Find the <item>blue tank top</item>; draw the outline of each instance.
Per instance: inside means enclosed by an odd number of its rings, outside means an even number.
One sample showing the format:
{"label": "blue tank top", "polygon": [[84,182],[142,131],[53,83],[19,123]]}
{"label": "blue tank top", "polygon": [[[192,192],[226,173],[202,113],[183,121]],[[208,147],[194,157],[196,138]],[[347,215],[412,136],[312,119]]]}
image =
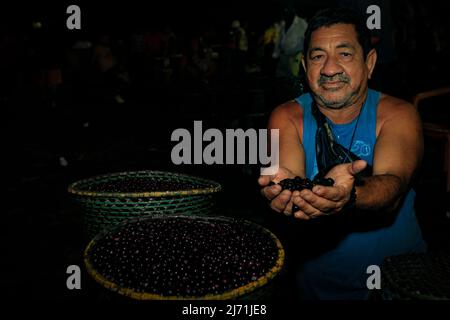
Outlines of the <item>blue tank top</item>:
{"label": "blue tank top", "polygon": [[[368,278],[371,274],[367,274],[367,267],[371,265],[381,266],[383,259],[388,256],[399,254],[424,251],[426,247],[415,215],[414,206],[415,193],[411,188],[405,198],[403,203],[398,212],[390,222],[379,227],[350,231],[338,239],[332,248],[313,258],[307,260],[303,263],[297,275],[301,294],[304,299],[366,299],[369,294],[366,283]],[[342,146],[349,148],[354,133],[351,151],[372,165],[374,148],[376,141],[376,123],[377,107],[380,97],[380,92],[369,90],[360,118],[346,124],[334,124],[327,118],[337,140]],[[315,144],[316,122],[311,112],[312,96],[308,93],[302,95],[296,99],[303,109],[303,144],[306,157],[306,176],[312,179],[318,172],[316,160]]]}

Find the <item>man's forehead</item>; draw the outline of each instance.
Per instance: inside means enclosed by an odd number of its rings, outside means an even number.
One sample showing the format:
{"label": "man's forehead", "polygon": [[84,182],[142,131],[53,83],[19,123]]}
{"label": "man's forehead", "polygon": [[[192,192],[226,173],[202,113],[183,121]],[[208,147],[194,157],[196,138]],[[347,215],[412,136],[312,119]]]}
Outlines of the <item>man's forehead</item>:
{"label": "man's forehead", "polygon": [[356,30],[354,25],[350,24],[338,23],[340,24],[335,24],[328,26],[323,26],[312,32],[311,37],[311,45],[315,42],[320,42],[324,41],[328,42],[330,41],[346,43],[355,45],[358,43],[357,34]]}

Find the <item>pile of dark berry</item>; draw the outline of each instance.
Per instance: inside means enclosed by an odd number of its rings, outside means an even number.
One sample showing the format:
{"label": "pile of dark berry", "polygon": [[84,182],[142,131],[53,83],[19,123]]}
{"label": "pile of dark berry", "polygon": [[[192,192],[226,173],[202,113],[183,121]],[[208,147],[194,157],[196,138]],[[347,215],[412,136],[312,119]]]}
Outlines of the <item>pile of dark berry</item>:
{"label": "pile of dark berry", "polygon": [[117,230],[99,238],[87,253],[88,259],[95,270],[109,281],[123,288],[130,288],[137,292],[153,293],[164,296],[190,297],[199,297],[209,294],[220,294],[247,284],[263,276],[276,265],[278,257],[278,248],[272,236],[261,228],[249,223],[229,218],[220,219],[176,216],[175,217],[151,218],[132,222]]}
{"label": "pile of dark berry", "polygon": [[159,179],[158,180],[148,177],[124,177],[121,179],[109,181],[104,181],[93,184],[86,187],[86,191],[109,192],[113,193],[120,192],[124,193],[141,192],[162,192],[169,191],[190,190],[200,188],[199,185],[186,181],[178,181],[166,179],[167,180]]}
{"label": "pile of dark berry", "polygon": [[[330,178],[320,178],[316,177],[313,181],[307,178],[302,178],[298,176],[295,176],[297,177],[291,179],[289,178],[283,180],[278,183],[282,188],[282,190],[299,191],[303,190],[304,189],[309,189],[311,190],[315,185],[332,186],[333,186],[334,182],[334,180]],[[271,185],[272,185],[276,184],[272,182]]]}

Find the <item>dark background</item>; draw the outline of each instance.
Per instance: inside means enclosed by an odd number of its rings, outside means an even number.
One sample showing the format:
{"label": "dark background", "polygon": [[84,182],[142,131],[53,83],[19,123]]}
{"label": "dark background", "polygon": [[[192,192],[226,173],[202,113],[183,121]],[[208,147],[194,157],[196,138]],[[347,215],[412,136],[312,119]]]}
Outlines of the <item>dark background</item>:
{"label": "dark background", "polygon": [[[71,301],[109,299],[93,289],[87,274],[83,274],[83,290],[74,292],[65,289],[66,269],[69,264],[82,265],[81,254],[86,242],[82,225],[82,214],[67,195],[67,185],[79,179],[107,172],[143,169],[168,170],[194,174],[216,180],[225,187],[220,199],[221,214],[245,218],[275,228],[274,215],[261,198],[257,184],[258,168],[254,166],[174,166],[170,158],[172,131],[177,128],[193,129],[193,120],[202,120],[204,128],[264,128],[271,110],[277,105],[298,95],[302,90],[303,77],[278,78],[261,70],[263,52],[259,40],[264,31],[285,6],[295,7],[300,16],[308,20],[317,10],[335,4],[335,1],[221,1],[116,2],[98,1],[16,3],[2,6],[0,25],[0,98],[3,116],[3,157],[6,161],[3,177],[7,190],[4,214],[4,252],[2,285],[10,297],[18,297],[32,282],[33,298]],[[449,6],[440,1],[391,1],[391,24],[396,51],[377,67],[372,87],[410,101],[419,92],[448,85],[450,47]],[[425,237],[432,250],[449,247],[448,195],[445,191],[442,142],[427,139],[424,163],[415,185],[418,194],[417,213]],[[189,58],[189,41],[202,39],[204,48],[211,48],[219,54],[212,75],[204,77],[185,73],[175,57],[167,69],[157,55],[149,56],[135,50],[133,36],[164,30],[168,27],[176,34],[175,55]],[[238,63],[225,48],[230,25],[235,18],[247,23],[249,50],[244,65]],[[111,72],[101,72],[95,62],[93,49],[100,45],[111,49],[117,63]],[[82,30],[66,30],[66,7],[77,3],[81,9]],[[438,117],[427,111],[422,111],[425,118],[448,124],[448,100],[436,102],[446,109]],[[75,49],[74,44],[80,41],[89,42],[92,46],[87,49]],[[58,82],[49,76],[55,69],[61,76]],[[40,21],[42,27],[36,30],[31,24]],[[69,164],[61,166],[61,156]],[[128,78],[125,82],[120,76],[125,74]]]}

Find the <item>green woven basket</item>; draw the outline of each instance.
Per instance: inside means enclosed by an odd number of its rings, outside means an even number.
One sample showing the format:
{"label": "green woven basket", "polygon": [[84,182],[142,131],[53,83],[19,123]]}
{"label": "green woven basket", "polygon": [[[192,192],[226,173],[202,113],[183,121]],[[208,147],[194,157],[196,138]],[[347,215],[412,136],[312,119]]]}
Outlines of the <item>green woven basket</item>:
{"label": "green woven basket", "polygon": [[381,267],[382,275],[382,298],[385,300],[450,300],[450,254],[443,252],[437,252],[433,253],[428,253],[406,254],[388,257],[384,260]]}
{"label": "green woven basket", "polygon": [[[177,214],[189,215],[194,214],[211,214],[215,208],[215,194],[221,190],[221,186],[216,182],[193,176],[163,171],[132,171],[107,174],[93,177],[75,182],[69,186],[68,190],[81,206],[85,214],[85,226],[87,235],[91,238],[100,232],[126,219],[158,214],[172,215]],[[143,184],[150,186],[145,190],[133,188],[134,184]],[[124,184],[128,183],[131,190],[124,190]]]}
{"label": "green woven basket", "polygon": [[[284,267],[285,254],[282,244],[274,234],[265,228],[255,223],[245,220],[219,216],[180,215],[168,216],[155,215],[143,218],[129,219],[108,230],[104,230],[94,237],[87,246],[84,253],[84,261],[87,271],[98,284],[112,292],[118,293],[121,297],[139,300],[227,300],[231,299],[246,300],[259,300],[270,299],[274,293],[279,275]],[[142,242],[128,239],[121,244],[120,237],[133,227],[142,228],[139,223],[156,222],[160,220],[180,222],[189,220],[206,228],[206,224],[215,225],[219,231],[221,225],[230,222],[236,223],[249,233],[251,229],[273,245],[273,260],[264,274],[241,285],[219,293],[210,293],[199,296],[187,296],[165,295],[158,292],[148,292],[118,284],[116,280],[109,277],[96,269],[92,252],[100,250],[101,244],[113,239],[122,249],[113,253],[116,249],[111,248],[104,251],[106,255],[114,255],[113,263],[108,263],[108,270],[130,270],[132,266],[124,265],[125,261],[136,260],[142,252],[136,251],[136,244]],[[174,257],[173,264],[181,264],[182,259],[188,259],[180,249],[176,246],[163,247]],[[171,243],[177,243],[177,237],[172,235],[168,228],[162,233],[171,239]],[[143,270],[153,270],[153,264],[141,266],[142,270],[134,271],[137,276]],[[213,256],[207,252],[201,258]],[[195,276],[200,270],[196,273],[191,273],[185,277]],[[194,248],[200,244],[192,243]],[[187,261],[185,268],[192,261]],[[145,278],[147,273],[140,275]],[[265,252],[266,249],[259,249]],[[125,243],[125,248],[121,246]],[[225,264],[222,269],[226,269]],[[162,261],[158,260],[158,264]]]}

